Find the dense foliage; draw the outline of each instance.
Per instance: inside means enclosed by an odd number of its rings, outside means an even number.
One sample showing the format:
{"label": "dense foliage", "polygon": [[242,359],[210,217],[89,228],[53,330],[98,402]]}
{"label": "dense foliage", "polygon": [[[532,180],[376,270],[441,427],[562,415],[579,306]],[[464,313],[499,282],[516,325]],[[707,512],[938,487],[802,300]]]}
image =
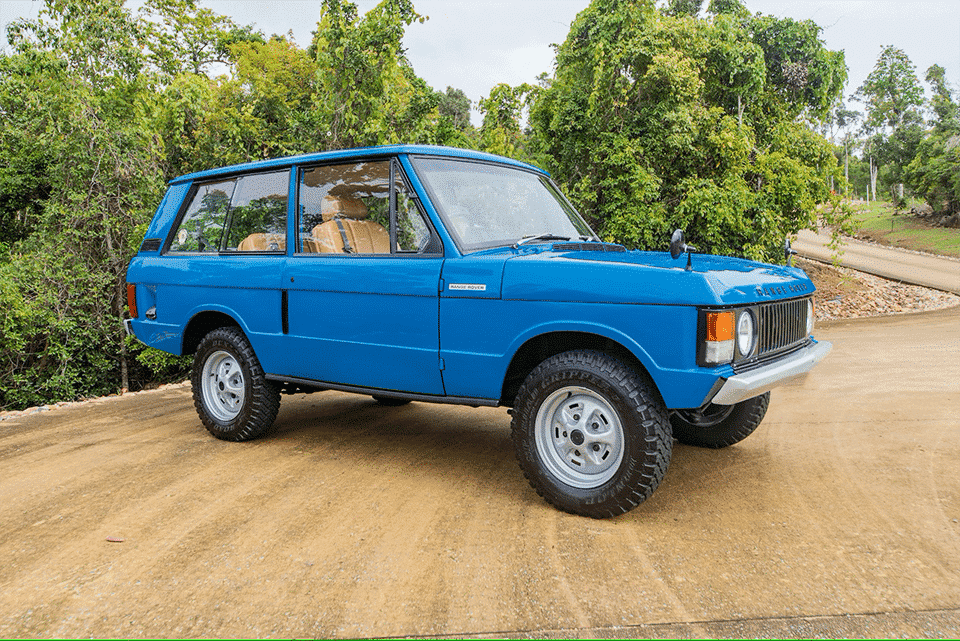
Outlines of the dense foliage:
{"label": "dense foliage", "polygon": [[[196,0],[148,0],[137,17],[114,0],[47,0],[37,20],[13,23],[7,33],[12,51],[0,57],[0,310],[0,410],[112,391],[183,373],[184,362],[124,339],[121,320],[125,311],[123,274],[163,193],[165,179],[201,168],[322,149],[399,142],[471,144],[464,130],[462,92],[437,93],[416,76],[402,52],[403,28],[420,19],[409,0],[387,0],[361,18],[350,1],[326,0],[313,42],[304,50],[285,37],[266,37],[197,5]],[[437,107],[446,100],[446,116]]]}
{"label": "dense foliage", "polygon": [[918,144],[915,155],[906,168],[906,179],[919,197],[923,197],[934,211],[955,216],[960,214],[960,107],[945,79],[944,68],[934,64],[927,72],[926,79],[932,86],[934,93],[932,104],[934,116],[931,122],[932,127]]}
{"label": "dense foliage", "polygon": [[713,2],[704,18],[697,14],[698,3],[674,2],[661,12],[653,1],[595,0],[574,22],[566,42],[558,49],[556,76],[541,93],[532,110],[533,146],[540,161],[549,167],[603,236],[642,248],[663,248],[672,228],[684,228],[691,243],[702,250],[776,261],[785,234],[811,225],[814,207],[829,197],[828,176],[840,177],[831,146],[805,123],[823,117],[841,92],[846,74],[842,53],[827,51],[819,39],[819,28],[813,23],[749,14],[738,1]]}
{"label": "dense foliage", "polygon": [[[325,0],[313,39],[303,47],[288,36],[267,36],[186,0],[147,0],[135,14],[116,0],[46,0],[38,19],[18,21],[8,28],[9,47],[0,62],[0,410],[109,392],[182,375],[187,361],[148,350],[123,335],[124,271],[170,177],[214,166],[310,151],[401,142],[473,147],[538,163],[551,170],[602,236],[636,247],[664,249],[671,230],[680,226],[701,250],[777,260],[784,234],[811,224],[815,210],[842,181],[837,151],[813,127],[831,120],[846,77],[842,54],[824,49],[816,23],[750,14],[739,0],[687,0],[595,0],[576,20],[565,43],[558,47],[555,74],[540,76],[537,85],[499,85],[475,104],[459,89],[434,90],[412,70],[401,42],[406,28],[424,20],[410,0],[384,0],[362,17],[350,0]],[[957,108],[941,73],[936,122],[910,158],[901,158],[899,175],[945,207],[957,207]],[[479,128],[469,122],[474,105],[484,118]]]}

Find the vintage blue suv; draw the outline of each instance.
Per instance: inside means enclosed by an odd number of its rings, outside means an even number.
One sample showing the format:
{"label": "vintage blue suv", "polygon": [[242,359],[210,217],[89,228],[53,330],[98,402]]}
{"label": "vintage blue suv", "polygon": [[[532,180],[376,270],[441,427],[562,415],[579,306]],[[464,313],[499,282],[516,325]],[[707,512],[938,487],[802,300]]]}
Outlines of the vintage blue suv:
{"label": "vintage blue suv", "polygon": [[202,424],[217,438],[238,442],[258,437],[274,423],[282,392],[340,390],[370,395],[384,406],[417,401],[511,407],[513,440],[522,471],[539,494],[559,509],[593,517],[613,516],[632,509],[655,491],[669,464],[673,441],[714,448],[730,446],[752,433],[764,417],[772,387],[805,374],[830,350],[830,344],[813,340],[813,284],[800,269],[692,253],[677,230],[669,253],[632,251],[600,240],[542,170],[509,159],[465,150],[423,146],[392,146],[302,155],[205,171],[173,179],[127,272],[128,330],[145,344],[175,354],[193,354],[192,392]]}

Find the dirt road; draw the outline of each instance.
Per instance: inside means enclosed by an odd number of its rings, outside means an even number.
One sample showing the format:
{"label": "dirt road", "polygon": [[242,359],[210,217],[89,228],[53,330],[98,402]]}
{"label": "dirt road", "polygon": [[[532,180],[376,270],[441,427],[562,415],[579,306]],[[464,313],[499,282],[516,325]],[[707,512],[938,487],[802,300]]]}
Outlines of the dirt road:
{"label": "dirt road", "polygon": [[764,425],[742,444],[717,453],[678,445],[664,483],[647,504],[615,521],[596,521],[562,514],[541,501],[523,479],[512,456],[506,411],[426,405],[381,408],[365,397],[330,392],[284,399],[276,435],[249,444],[227,444],[209,437],[196,419],[188,388],[170,389],[21,417],[0,424],[0,637],[142,637],[478,635],[511,636],[958,636],[960,624],[960,308],[927,314],[825,324],[817,332],[836,347],[804,384],[776,391]]}
{"label": "dirt road", "polygon": [[[960,294],[960,261],[950,258],[902,250],[891,247],[862,242],[851,238],[845,238],[841,260],[843,266],[895,280]],[[834,253],[827,245],[831,236],[825,231],[818,233],[808,230],[801,230],[792,246],[803,256],[831,263]]]}

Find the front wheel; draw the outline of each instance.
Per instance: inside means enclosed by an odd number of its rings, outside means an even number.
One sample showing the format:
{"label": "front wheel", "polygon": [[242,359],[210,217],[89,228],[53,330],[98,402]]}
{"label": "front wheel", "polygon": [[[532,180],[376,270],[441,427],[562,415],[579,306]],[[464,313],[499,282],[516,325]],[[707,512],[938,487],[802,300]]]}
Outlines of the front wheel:
{"label": "front wheel", "polygon": [[280,402],[280,389],[267,379],[251,346],[241,330],[233,327],[225,327],[209,332],[201,342],[195,355],[191,380],[195,405],[201,421],[211,434],[219,439],[230,441],[247,441],[260,436],[271,427],[277,415]]}
{"label": "front wheel", "polygon": [[672,444],[668,415],[658,394],[646,377],[609,355],[589,350],[578,350],[559,354],[544,361],[530,373],[518,392],[511,429],[520,466],[531,485],[548,502],[565,511],[595,518],[612,517],[629,511],[648,498],[659,485],[669,464]]}
{"label": "front wheel", "polygon": [[710,404],[706,408],[693,410],[678,410],[671,412],[671,421],[674,437],[681,443],[694,446],[715,449],[725,448],[741,441],[754,432],[764,417],[769,404],[770,392],[732,405],[718,405]]}

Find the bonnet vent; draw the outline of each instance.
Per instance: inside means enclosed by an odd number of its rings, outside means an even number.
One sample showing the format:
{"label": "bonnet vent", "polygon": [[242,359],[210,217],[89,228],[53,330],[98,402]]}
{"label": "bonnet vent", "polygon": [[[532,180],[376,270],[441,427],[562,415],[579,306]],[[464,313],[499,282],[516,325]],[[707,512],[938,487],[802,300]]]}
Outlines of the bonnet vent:
{"label": "bonnet vent", "polygon": [[627,251],[624,246],[605,243],[559,243],[553,245],[553,250],[558,252],[563,251],[594,251],[620,253]]}

